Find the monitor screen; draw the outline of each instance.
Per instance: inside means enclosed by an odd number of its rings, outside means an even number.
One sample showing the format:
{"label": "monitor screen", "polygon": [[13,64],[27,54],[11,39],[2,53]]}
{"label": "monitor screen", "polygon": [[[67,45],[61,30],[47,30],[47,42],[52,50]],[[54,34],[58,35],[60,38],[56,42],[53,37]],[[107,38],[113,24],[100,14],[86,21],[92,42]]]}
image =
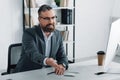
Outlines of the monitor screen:
{"label": "monitor screen", "polygon": [[114,21],[111,26],[111,29],[109,39],[107,48],[106,55],[104,63],[104,70],[105,72],[108,71],[111,66],[110,66],[112,61],[113,61],[114,58],[117,53],[118,48],[120,45],[120,19],[119,19],[115,21]]}

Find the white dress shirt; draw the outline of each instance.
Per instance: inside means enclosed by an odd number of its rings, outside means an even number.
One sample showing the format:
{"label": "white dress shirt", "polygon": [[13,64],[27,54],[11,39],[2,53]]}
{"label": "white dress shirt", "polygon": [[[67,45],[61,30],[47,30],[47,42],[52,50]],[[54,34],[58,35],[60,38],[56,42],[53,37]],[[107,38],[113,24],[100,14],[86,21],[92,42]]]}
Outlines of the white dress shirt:
{"label": "white dress shirt", "polygon": [[46,59],[48,58],[50,54],[51,46],[51,38],[53,34],[53,32],[47,37],[43,31],[42,30],[44,38],[46,46],[45,44],[45,56],[48,57],[46,58],[45,58],[43,63],[45,64],[43,65],[48,65],[46,63]]}

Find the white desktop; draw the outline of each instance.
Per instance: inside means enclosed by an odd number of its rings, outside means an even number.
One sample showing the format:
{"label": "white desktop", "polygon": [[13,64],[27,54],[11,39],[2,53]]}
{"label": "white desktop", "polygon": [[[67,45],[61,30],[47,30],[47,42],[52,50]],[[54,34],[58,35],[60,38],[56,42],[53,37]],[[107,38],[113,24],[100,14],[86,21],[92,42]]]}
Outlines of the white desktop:
{"label": "white desktop", "polygon": [[117,78],[118,79],[120,79],[120,76],[118,75],[107,74],[99,75],[95,75],[96,72],[98,72],[98,68],[100,68],[100,66],[98,67],[97,63],[97,59],[92,59],[90,60],[79,62],[74,63],[69,65],[69,69],[65,72],[65,74],[60,76],[53,73],[48,75],[46,75],[54,70],[51,68],[46,68],[35,70],[23,72],[11,74],[2,76],[0,76],[0,80],[113,80]]}
{"label": "white desktop", "polygon": [[[118,20],[112,23],[111,28],[109,39],[108,45],[107,49],[106,56],[104,64],[104,71],[106,72],[110,70],[111,67],[112,69],[111,65],[112,61],[114,58],[120,46],[120,19],[118,19]],[[120,73],[120,72],[119,71],[119,73]]]}

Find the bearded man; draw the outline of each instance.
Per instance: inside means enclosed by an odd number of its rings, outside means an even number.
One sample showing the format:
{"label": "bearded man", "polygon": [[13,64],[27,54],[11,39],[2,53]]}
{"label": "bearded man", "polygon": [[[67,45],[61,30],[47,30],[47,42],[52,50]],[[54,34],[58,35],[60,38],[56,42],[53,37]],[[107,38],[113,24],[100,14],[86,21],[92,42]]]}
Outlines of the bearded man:
{"label": "bearded man", "polygon": [[68,67],[68,59],[65,53],[65,51],[63,45],[63,39],[61,34],[60,31],[59,31],[55,29],[56,19],[57,18],[53,9],[48,5],[42,5],[38,10],[38,18],[39,24],[31,28],[25,30],[23,35],[22,42],[22,51],[20,59],[18,62],[14,72],[20,72],[27,71],[31,70],[40,69],[44,67],[46,68],[46,67],[50,66],[54,68],[54,72],[58,75],[62,75]]}

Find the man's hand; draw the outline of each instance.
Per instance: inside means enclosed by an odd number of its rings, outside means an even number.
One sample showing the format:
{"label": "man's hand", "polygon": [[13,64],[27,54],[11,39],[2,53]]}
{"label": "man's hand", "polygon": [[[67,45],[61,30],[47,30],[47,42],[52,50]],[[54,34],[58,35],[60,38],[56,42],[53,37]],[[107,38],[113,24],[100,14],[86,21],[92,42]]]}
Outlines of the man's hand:
{"label": "man's hand", "polygon": [[51,66],[55,68],[55,73],[58,75],[63,75],[65,70],[65,69],[62,64],[60,64],[58,65],[56,61],[57,60],[55,60],[52,58],[47,58],[46,60],[46,64]]}
{"label": "man's hand", "polygon": [[55,73],[58,75],[63,75],[65,71],[65,69],[61,63],[60,65],[58,65],[55,69]]}

